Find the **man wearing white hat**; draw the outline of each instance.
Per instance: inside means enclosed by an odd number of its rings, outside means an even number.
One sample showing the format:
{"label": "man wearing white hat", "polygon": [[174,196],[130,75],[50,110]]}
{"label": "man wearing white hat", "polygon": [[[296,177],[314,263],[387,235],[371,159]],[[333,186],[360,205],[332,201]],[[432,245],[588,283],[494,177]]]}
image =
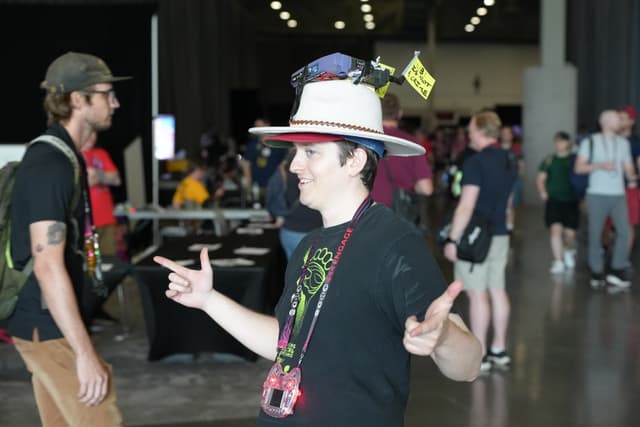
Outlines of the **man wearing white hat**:
{"label": "man wearing white hat", "polygon": [[380,99],[366,82],[375,80],[382,72],[371,63],[346,73],[322,72],[324,57],[306,66],[301,78],[295,81],[297,97],[289,126],[252,128],[250,132],[264,136],[265,143],[273,147],[294,145],[296,154],[289,169],[299,177],[300,203],[321,212],[324,227],[308,234],[293,252],[285,276],[285,287],[274,317],[249,311],[212,288],[212,272],[206,250],[201,253],[202,270],[190,270],[164,258],[156,257],[156,261],[172,270],[167,296],[184,305],[202,309],[251,350],[275,362],[264,383],[258,425],[325,426],[402,426],[409,390],[409,354],[430,355],[444,375],[456,380],[471,381],[478,375],[482,354],[481,345],[451,308],[462,287],[459,281],[447,287],[440,272],[423,239],[415,229],[383,205],[373,203],[369,195],[379,159],[385,155],[423,155],[424,149],[413,142],[383,134]]}

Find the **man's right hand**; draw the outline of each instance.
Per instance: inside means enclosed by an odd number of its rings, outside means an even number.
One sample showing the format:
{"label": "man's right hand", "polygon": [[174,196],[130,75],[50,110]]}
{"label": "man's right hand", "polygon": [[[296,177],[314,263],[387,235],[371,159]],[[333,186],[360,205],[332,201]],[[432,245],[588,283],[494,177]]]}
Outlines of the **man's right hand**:
{"label": "man's right hand", "polygon": [[175,262],[163,257],[156,256],[152,259],[157,263],[173,271],[168,276],[170,282],[168,289],[165,293],[167,297],[185,306],[195,308],[202,309],[209,296],[214,292],[213,287],[213,274],[208,255],[208,248],[203,248],[200,254],[201,266],[201,270],[194,270],[183,267]]}
{"label": "man's right hand", "polygon": [[109,377],[108,372],[95,353],[76,355],[76,369],[80,387],[78,394],[79,401],[87,406],[95,406],[101,403],[104,399],[107,393],[109,385],[108,381]]}

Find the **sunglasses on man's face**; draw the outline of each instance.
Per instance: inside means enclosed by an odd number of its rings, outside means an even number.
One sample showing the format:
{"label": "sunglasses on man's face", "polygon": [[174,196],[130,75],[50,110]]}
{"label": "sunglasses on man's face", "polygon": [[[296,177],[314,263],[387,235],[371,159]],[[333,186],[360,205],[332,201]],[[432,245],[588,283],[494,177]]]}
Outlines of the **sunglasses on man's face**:
{"label": "sunglasses on man's face", "polygon": [[108,100],[112,102],[117,102],[116,92],[112,87],[111,89],[105,90],[96,90],[98,89],[85,90],[81,91],[82,93],[89,94],[100,94],[104,95],[107,99]]}

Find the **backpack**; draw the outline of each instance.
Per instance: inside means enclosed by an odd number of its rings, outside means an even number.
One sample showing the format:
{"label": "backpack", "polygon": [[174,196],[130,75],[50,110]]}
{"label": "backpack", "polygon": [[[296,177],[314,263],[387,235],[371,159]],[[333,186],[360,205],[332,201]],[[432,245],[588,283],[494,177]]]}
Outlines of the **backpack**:
{"label": "backpack", "polygon": [[[8,318],[13,312],[20,292],[33,270],[33,259],[31,258],[21,271],[14,268],[11,252],[11,229],[10,222],[11,202],[16,173],[20,162],[14,161],[8,163],[0,169],[0,251],[3,251],[0,255],[0,320]],[[74,151],[62,140],[50,135],[42,135],[29,143],[29,147],[37,142],[45,142],[55,147],[64,153],[69,159],[73,167],[75,188],[70,212],[74,212],[77,206],[81,192],[80,177],[80,167]],[[77,225],[73,231],[77,235]]]}
{"label": "backpack", "polygon": [[[574,153],[570,155],[569,162],[569,174],[570,184],[573,191],[576,196],[581,200],[585,195],[587,189],[589,185],[589,174],[579,174],[575,172],[575,163],[578,154]],[[593,151],[593,140],[591,134],[588,138],[589,149],[588,164],[592,163]]]}

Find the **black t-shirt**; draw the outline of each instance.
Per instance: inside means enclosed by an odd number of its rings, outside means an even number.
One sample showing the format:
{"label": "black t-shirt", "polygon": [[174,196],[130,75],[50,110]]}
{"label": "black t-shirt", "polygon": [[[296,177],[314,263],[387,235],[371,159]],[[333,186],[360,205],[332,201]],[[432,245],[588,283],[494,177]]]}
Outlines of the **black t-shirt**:
{"label": "black t-shirt", "polygon": [[[278,420],[260,412],[258,426],[350,427],[354,426],[389,427],[402,426],[409,390],[409,356],[402,344],[405,319],[413,314],[422,319],[429,304],[445,290],[445,281],[423,238],[412,226],[383,205],[374,205],[365,213],[349,239],[335,271],[301,368],[301,395],[291,416]],[[295,346],[292,357],[284,359],[283,366],[295,367],[318,301],[323,283],[337,249],[343,239],[348,223],[310,232],[296,249],[287,267],[284,292],[275,310],[281,330],[285,324],[292,296],[306,258],[311,256],[303,283],[303,294],[295,316],[303,319],[300,331],[295,323],[290,341]],[[307,254],[314,247],[314,254]]]}
{"label": "black t-shirt", "polygon": [[469,158],[464,162],[463,169],[462,185],[473,185],[481,187],[476,204],[475,210],[491,219],[494,230],[494,235],[504,235],[508,234],[506,227],[506,210],[508,199],[517,175],[517,160],[514,153],[500,148],[489,146]]}
{"label": "black t-shirt", "polygon": [[[75,187],[74,182],[73,167],[68,157],[57,148],[41,141],[28,148],[17,170],[12,198],[11,215],[11,251],[16,268],[22,268],[28,261],[31,256],[31,246],[29,230],[30,224],[40,221],[59,221],[67,224],[67,239],[65,245],[65,265],[71,279],[78,300],[80,300],[83,280],[83,258],[73,252],[73,247],[83,249],[82,243],[85,220],[83,199],[81,194],[74,216],[79,227],[78,240],[74,246],[71,241],[73,235],[69,212]],[[49,311],[42,309],[41,292],[34,274],[32,273],[20,293],[16,308],[9,320],[9,333],[19,338],[31,340],[34,328],[38,328],[40,339],[45,340],[63,337]],[[62,126],[54,124],[44,133],[55,136],[66,142],[76,154],[81,174],[81,182],[85,183],[85,166],[82,156],[78,155],[70,137]]]}

